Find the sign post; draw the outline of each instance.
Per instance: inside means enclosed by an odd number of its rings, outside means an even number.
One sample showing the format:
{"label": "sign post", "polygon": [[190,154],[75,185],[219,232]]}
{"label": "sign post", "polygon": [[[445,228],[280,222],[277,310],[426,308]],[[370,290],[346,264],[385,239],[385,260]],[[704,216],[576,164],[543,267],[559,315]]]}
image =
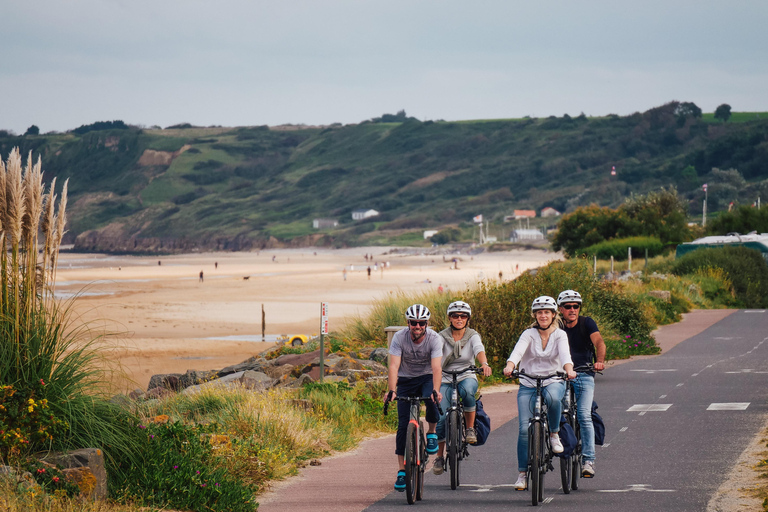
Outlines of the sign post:
{"label": "sign post", "polygon": [[328,304],[322,301],[321,306],[321,318],[320,341],[320,382],[323,383],[324,377],[324,337],[328,332]]}

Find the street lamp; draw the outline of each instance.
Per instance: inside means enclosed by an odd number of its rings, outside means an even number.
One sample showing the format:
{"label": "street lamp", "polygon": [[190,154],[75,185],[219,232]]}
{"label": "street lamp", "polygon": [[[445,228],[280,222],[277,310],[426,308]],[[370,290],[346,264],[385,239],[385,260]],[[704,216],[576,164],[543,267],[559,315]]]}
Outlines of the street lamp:
{"label": "street lamp", "polygon": [[703,210],[702,227],[706,227],[706,222],[707,202],[707,188],[708,188],[707,184],[703,184],[703,189],[705,193],[705,198],[703,204]]}

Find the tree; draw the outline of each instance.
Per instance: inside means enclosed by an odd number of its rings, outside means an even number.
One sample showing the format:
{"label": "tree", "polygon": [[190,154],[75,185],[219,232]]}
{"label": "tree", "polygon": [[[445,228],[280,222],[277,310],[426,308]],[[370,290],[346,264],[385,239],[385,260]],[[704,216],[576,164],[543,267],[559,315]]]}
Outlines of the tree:
{"label": "tree", "polygon": [[721,119],[725,124],[731,116],[731,106],[725,103],[718,106],[715,111],[714,116],[715,119]]}
{"label": "tree", "polygon": [[33,124],[26,131],[24,135],[39,135],[40,131],[39,127]]}
{"label": "tree", "polygon": [[689,117],[700,118],[702,115],[702,111],[695,103],[691,102],[683,102],[679,103],[675,109],[674,114],[680,117],[684,118]]}

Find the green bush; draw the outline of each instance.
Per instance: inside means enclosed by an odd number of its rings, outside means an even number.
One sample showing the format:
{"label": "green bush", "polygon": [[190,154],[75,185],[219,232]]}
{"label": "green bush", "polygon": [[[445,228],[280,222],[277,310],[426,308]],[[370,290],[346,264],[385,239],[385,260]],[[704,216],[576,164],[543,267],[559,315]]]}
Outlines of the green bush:
{"label": "green bush", "polygon": [[119,461],[120,470],[110,482],[111,493],[119,502],[133,502],[141,505],[198,511],[255,511],[258,505],[253,498],[254,490],[231,476],[215,457],[212,445],[207,438],[216,431],[216,424],[190,426],[179,422],[164,424],[134,425],[134,431],[144,444],[139,464],[129,460]]}
{"label": "green bush", "polygon": [[768,265],[758,250],[742,247],[723,247],[721,248],[704,248],[693,251],[676,260],[673,266],[673,273],[677,275],[691,275],[708,268],[720,268],[725,272],[733,286],[733,290],[738,300],[746,307],[768,307]]}
{"label": "green bush", "polygon": [[610,259],[612,255],[615,261],[621,261],[627,260],[629,250],[631,247],[633,258],[640,258],[645,256],[647,250],[648,257],[653,257],[661,254],[663,250],[663,245],[658,237],[631,237],[608,240],[585,248],[583,253],[590,257],[597,256],[598,259]]}

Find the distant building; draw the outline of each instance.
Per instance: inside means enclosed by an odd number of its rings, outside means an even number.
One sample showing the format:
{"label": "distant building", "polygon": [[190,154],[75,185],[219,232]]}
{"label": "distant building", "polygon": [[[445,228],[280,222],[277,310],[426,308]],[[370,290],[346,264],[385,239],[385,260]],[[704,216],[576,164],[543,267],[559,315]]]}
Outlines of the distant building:
{"label": "distant building", "polygon": [[339,223],[336,219],[322,218],[313,219],[313,228],[316,229],[330,228],[337,227]]}
{"label": "distant building", "polygon": [[514,219],[531,218],[535,218],[536,214],[535,210],[514,210],[513,214],[514,218]]}
{"label": "distant building", "polygon": [[379,212],[373,209],[360,209],[352,211],[352,220],[361,220],[372,217],[378,216]]}
{"label": "distant building", "polygon": [[542,218],[545,217],[551,217],[560,216],[561,214],[560,212],[551,207],[546,207],[541,210],[540,215]]}
{"label": "distant building", "polygon": [[510,242],[527,241],[544,240],[544,235],[541,231],[534,229],[516,229],[511,232],[510,238]]}
{"label": "distant building", "polygon": [[430,238],[434,235],[438,233],[438,230],[427,230],[423,231],[423,236],[425,240]]}
{"label": "distant building", "polygon": [[733,233],[726,235],[703,237],[690,242],[677,245],[676,252],[676,258],[700,248],[714,248],[730,246],[742,246],[758,250],[768,263],[768,233],[760,233],[752,232],[745,235],[741,235],[737,233]]}

